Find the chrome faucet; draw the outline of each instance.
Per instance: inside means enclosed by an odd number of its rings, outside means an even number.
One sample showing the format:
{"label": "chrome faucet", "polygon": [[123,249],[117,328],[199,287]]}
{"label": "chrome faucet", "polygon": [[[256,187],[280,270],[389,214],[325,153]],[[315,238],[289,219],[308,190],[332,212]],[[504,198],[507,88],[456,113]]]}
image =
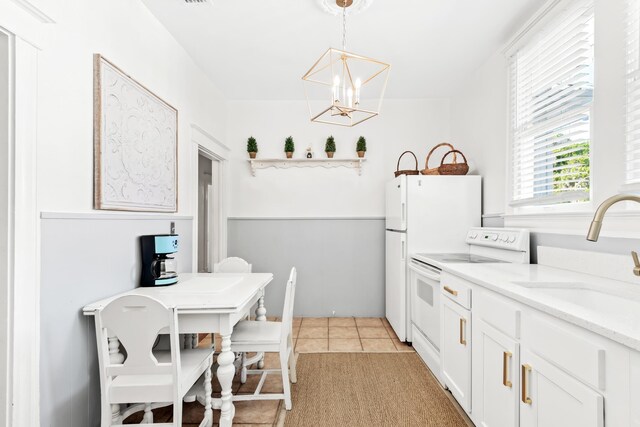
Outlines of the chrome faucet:
{"label": "chrome faucet", "polygon": [[[610,207],[615,204],[622,201],[634,201],[640,204],[640,197],[633,195],[616,195],[607,199],[600,204],[595,213],[586,238],[590,241],[594,242],[598,240],[605,214]],[[636,252],[632,250],[632,255],[635,267],[633,271],[636,276],[640,276],[640,261]]]}

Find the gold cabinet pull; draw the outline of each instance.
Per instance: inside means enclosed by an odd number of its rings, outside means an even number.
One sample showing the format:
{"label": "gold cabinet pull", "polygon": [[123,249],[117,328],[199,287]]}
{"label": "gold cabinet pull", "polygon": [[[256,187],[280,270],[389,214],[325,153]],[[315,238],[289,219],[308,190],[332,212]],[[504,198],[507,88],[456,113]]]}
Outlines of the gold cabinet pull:
{"label": "gold cabinet pull", "polygon": [[511,352],[507,351],[503,352],[503,385],[509,388],[513,387],[512,386],[512,382],[508,379],[508,370],[509,360],[512,356]]}
{"label": "gold cabinet pull", "polygon": [[532,403],[532,399],[528,396],[527,395],[527,374],[532,370],[531,366],[527,364],[523,364],[522,367],[522,380],[521,378],[522,386],[522,394],[521,398],[523,403],[531,405]]}
{"label": "gold cabinet pull", "polygon": [[456,296],[458,295],[458,291],[454,290],[447,286],[444,286],[444,290],[454,296]]}
{"label": "gold cabinet pull", "polygon": [[464,332],[466,323],[466,319],[462,318],[460,318],[460,323],[459,340],[460,344],[465,345],[466,347],[467,342],[465,338],[463,337],[465,336]]}

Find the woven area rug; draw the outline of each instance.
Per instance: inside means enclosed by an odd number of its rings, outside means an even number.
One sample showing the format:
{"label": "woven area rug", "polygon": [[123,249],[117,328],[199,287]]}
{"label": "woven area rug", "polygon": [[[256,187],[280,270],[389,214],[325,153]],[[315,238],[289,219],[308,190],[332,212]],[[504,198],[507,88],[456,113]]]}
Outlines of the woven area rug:
{"label": "woven area rug", "polygon": [[298,382],[292,387],[293,409],[287,412],[284,425],[289,427],[310,426],[415,426],[464,427],[468,425],[449,398],[415,353],[320,353],[316,354],[299,354],[297,367]]}

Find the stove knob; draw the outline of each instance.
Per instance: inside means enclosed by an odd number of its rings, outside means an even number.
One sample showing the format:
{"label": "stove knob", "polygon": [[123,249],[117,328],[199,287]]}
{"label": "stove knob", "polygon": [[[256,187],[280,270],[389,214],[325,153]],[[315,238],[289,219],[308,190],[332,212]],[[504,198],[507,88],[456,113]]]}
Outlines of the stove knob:
{"label": "stove knob", "polygon": [[514,243],[516,241],[516,237],[514,236],[510,236],[508,242],[510,243]]}
{"label": "stove knob", "polygon": [[494,241],[497,241],[498,239],[498,235],[494,235],[490,238]]}

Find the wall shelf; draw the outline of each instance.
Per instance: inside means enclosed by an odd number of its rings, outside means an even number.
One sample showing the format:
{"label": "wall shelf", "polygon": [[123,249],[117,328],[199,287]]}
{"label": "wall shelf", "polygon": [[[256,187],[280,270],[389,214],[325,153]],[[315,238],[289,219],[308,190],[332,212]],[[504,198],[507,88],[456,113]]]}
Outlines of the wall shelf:
{"label": "wall shelf", "polygon": [[263,169],[271,167],[281,169],[295,168],[314,167],[332,168],[343,167],[357,169],[358,175],[362,175],[362,164],[367,160],[363,158],[339,159],[335,158],[324,158],[320,159],[316,158],[310,159],[302,158],[300,159],[248,159],[251,169],[252,175],[255,176],[257,169]]}

